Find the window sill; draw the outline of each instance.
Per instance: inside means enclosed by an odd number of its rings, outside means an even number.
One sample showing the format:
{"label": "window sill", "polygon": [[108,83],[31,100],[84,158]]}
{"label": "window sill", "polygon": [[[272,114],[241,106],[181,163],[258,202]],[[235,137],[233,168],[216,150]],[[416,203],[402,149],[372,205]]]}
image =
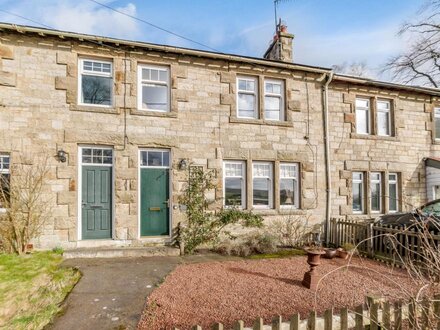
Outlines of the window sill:
{"label": "window sill", "polygon": [[255,119],[251,119],[234,117],[230,117],[229,123],[234,123],[250,124],[261,125],[268,125],[284,127],[291,127],[293,126],[291,122],[285,121],[275,121],[271,120]]}
{"label": "window sill", "polygon": [[350,133],[350,138],[357,139],[377,140],[394,141],[398,141],[398,140],[396,136],[387,136],[371,135],[354,133]]}
{"label": "window sill", "polygon": [[299,209],[284,209],[286,208],[278,209],[267,209],[257,208],[253,208],[249,210],[251,211],[255,214],[263,216],[270,216],[291,215],[305,215],[307,212],[305,210]]}
{"label": "window sill", "polygon": [[112,114],[119,114],[119,109],[114,107],[92,106],[94,105],[81,105],[75,104],[77,105],[72,105],[70,106],[70,110],[74,111],[89,112],[103,113]]}
{"label": "window sill", "polygon": [[160,117],[173,118],[177,118],[177,112],[173,111],[167,112],[163,112],[147,110],[131,109],[130,113],[133,115],[146,116]]}

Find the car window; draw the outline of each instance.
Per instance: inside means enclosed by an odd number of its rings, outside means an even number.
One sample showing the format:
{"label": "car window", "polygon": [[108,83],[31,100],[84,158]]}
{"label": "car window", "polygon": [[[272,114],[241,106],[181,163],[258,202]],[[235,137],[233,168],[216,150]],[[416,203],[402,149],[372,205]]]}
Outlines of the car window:
{"label": "car window", "polygon": [[436,216],[440,216],[440,201],[426,206],[422,208],[422,212],[428,214],[433,214]]}

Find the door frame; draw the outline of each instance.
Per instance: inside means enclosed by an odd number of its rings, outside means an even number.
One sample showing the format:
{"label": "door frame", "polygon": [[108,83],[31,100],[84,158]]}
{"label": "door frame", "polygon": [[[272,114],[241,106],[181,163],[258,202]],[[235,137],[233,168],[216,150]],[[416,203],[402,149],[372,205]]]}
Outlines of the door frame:
{"label": "door frame", "polygon": [[[112,167],[111,183],[111,187],[112,191],[111,195],[112,201],[111,210],[112,214],[111,219],[111,237],[107,239],[113,240],[115,236],[115,183],[115,150],[113,146],[105,145],[95,145],[91,144],[85,145],[78,145],[78,155],[77,153],[78,173],[77,187],[78,195],[77,204],[78,220],[77,241],[83,240],[82,233],[82,175],[83,165],[88,166]],[[92,164],[94,163],[86,164],[82,164],[82,150],[85,148],[96,148],[103,149],[112,150],[112,164]],[[93,239],[87,239],[87,241],[93,241]]]}
{"label": "door frame", "polygon": [[[172,194],[172,154],[171,149],[161,148],[150,148],[147,147],[143,148],[139,148],[138,153],[138,186],[137,188],[138,192],[138,196],[137,200],[138,204],[138,234],[137,232],[138,239],[149,240],[147,239],[166,238],[171,238],[172,232],[172,211],[173,207]],[[168,169],[169,173],[169,203],[168,226],[169,230],[168,235],[158,236],[141,236],[141,170],[149,168],[164,169]],[[169,153],[169,167],[159,166],[141,166],[141,153],[144,151],[165,151]]]}

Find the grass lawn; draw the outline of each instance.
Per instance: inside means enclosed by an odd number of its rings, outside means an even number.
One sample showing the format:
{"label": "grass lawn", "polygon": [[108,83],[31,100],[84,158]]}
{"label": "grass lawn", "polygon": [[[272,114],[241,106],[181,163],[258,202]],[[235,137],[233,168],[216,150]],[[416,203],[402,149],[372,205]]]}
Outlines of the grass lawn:
{"label": "grass lawn", "polygon": [[62,261],[62,257],[60,253],[50,252],[36,252],[31,254],[20,256],[14,255],[0,254],[0,329],[42,329],[60,310],[60,304],[78,281],[81,275],[78,271],[71,268],[59,267]]}

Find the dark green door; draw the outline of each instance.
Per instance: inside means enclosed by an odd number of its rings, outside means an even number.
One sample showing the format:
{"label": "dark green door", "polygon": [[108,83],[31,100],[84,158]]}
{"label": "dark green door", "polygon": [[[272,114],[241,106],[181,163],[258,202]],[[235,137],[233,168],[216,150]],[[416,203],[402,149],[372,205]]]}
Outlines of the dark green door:
{"label": "dark green door", "polygon": [[155,168],[143,168],[141,171],[141,236],[158,236],[169,235],[169,169]]}
{"label": "dark green door", "polygon": [[82,166],[82,239],[100,239],[111,238],[112,202],[112,167],[100,166]]}

